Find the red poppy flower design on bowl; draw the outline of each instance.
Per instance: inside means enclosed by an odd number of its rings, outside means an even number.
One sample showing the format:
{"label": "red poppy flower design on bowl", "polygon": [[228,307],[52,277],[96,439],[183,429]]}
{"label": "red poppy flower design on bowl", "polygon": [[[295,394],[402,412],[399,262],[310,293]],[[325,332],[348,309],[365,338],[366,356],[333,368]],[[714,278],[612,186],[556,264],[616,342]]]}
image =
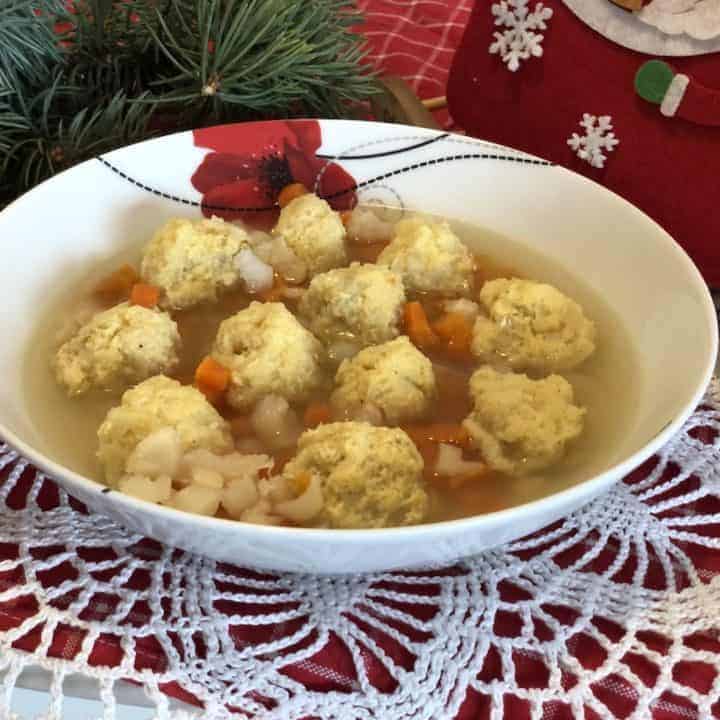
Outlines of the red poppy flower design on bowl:
{"label": "red poppy flower design on bowl", "polygon": [[254,225],[266,226],[275,222],[278,213],[277,198],[281,189],[291,183],[298,182],[327,199],[335,210],[351,209],[356,202],[355,181],[341,166],[315,155],[322,142],[320,123],[315,120],[293,120],[218,126],[196,130],[193,134],[195,146],[214,150],[206,155],[191,179],[193,186],[203,194],[202,213],[207,216],[216,215],[228,220],[241,219]]}

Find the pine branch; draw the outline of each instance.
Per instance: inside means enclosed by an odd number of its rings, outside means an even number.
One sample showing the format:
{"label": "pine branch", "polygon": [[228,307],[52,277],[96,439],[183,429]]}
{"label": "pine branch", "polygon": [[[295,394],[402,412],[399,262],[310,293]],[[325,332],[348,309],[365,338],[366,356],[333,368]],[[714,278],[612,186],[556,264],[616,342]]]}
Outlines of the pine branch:
{"label": "pine branch", "polygon": [[149,136],[152,132],[185,129],[226,121],[293,116],[348,116],[376,90],[374,78],[360,67],[363,55],[360,39],[350,30],[360,19],[351,0],[164,0],[75,0],[70,10],[65,0],[0,0],[0,207],[22,191],[76,162]]}
{"label": "pine branch", "polygon": [[57,72],[50,87],[26,103],[7,93],[0,93],[0,148],[5,152],[0,168],[3,179],[12,178],[15,192],[27,190],[51,175],[84,160],[121,146],[144,139],[149,136],[148,125],[154,109],[152,105],[131,101],[120,91],[106,102],[80,108],[70,115],[65,108],[73,105],[79,88],[63,84],[63,72]]}
{"label": "pine branch", "polygon": [[155,10],[159,28],[149,28],[158,47],[172,69],[150,85],[156,102],[175,104],[191,103],[196,115],[205,116],[205,122],[234,120],[261,115],[316,114],[334,116],[342,115],[345,102],[365,99],[376,91],[371,76],[357,72],[363,54],[359,39],[350,29],[360,18],[350,11],[352,4],[346,0],[207,0],[203,4],[184,0],[169,0],[167,8]]}
{"label": "pine branch", "polygon": [[59,62],[61,57],[57,36],[53,28],[54,13],[59,9],[59,4],[50,0],[36,2],[25,0],[4,0],[0,6],[0,71],[11,84],[21,83],[26,79],[32,82],[40,82],[47,77],[50,68]]}

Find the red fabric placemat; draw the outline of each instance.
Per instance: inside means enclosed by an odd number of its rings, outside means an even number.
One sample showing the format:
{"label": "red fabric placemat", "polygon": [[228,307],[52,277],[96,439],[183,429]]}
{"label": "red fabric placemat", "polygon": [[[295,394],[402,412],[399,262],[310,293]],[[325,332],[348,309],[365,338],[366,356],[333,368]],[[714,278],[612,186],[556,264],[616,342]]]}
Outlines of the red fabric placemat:
{"label": "red fabric placemat", "polygon": [[[462,37],[473,8],[474,0],[359,0],[358,6],[365,16],[365,23],[357,28],[367,40],[369,52],[368,63],[382,74],[397,75],[407,81],[421,100],[445,96],[452,59]],[[434,113],[441,126],[450,129],[454,124],[445,109]]]}

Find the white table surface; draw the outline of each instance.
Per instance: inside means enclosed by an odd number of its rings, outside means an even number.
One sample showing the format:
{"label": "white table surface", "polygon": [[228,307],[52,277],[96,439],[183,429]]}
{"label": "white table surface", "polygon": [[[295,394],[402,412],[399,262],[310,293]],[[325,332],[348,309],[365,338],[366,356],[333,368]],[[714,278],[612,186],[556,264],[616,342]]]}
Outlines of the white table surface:
{"label": "white table surface", "polygon": [[[37,667],[23,671],[18,679],[17,686],[13,692],[12,711],[16,713],[21,720],[35,720],[46,715],[50,698],[48,690],[50,683],[50,675]],[[98,699],[97,685],[94,681],[79,675],[70,675],[65,678],[63,685],[63,720],[100,720],[104,714],[103,705]],[[115,686],[115,695],[117,703],[117,720],[153,720],[155,713],[142,688],[132,683],[118,682]],[[181,709],[200,718],[199,709],[170,698],[170,708]]]}
{"label": "white table surface", "polygon": [[[13,703],[12,710],[23,720],[34,720],[47,711],[49,696],[48,692],[17,688],[13,694]],[[69,720],[97,720],[103,717],[103,707],[99,701],[80,698],[74,698],[66,697],[63,703],[63,717]],[[152,720],[155,713],[151,708],[125,705],[118,705],[116,719],[121,720]]]}

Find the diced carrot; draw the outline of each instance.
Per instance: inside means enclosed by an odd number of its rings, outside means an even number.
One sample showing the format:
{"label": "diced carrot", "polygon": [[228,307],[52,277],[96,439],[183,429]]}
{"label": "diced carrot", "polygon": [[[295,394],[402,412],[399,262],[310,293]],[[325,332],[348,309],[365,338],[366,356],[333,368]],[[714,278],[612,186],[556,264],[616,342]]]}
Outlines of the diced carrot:
{"label": "diced carrot", "polygon": [[352,217],[352,210],[346,210],[339,213],[341,221],[345,227],[347,227]]}
{"label": "diced carrot", "polygon": [[426,443],[445,443],[457,445],[463,447],[467,446],[469,441],[469,437],[467,432],[462,425],[447,423],[435,423],[424,425],[410,425],[402,426],[403,429],[418,447]]}
{"label": "diced carrot", "polygon": [[433,331],[429,323],[424,309],[420,302],[414,301],[406,304],[404,308],[404,322],[406,331],[412,342],[421,349],[428,349],[434,347],[438,344],[439,340],[437,336]]}
{"label": "diced carrot", "polygon": [[226,390],[230,382],[231,376],[230,370],[223,366],[210,356],[206,356],[198,366],[195,372],[195,380],[196,386],[204,392],[207,391],[222,393]]}
{"label": "diced carrot", "polygon": [[229,420],[231,432],[234,437],[244,437],[255,433],[249,416],[245,415],[239,415]]}
{"label": "diced carrot", "polygon": [[274,279],[273,286],[266,290],[262,291],[257,294],[257,298],[264,302],[277,302],[282,299],[287,286],[283,278],[279,274],[275,274]]}
{"label": "diced carrot", "polygon": [[454,495],[459,506],[461,506],[464,515],[484,514],[502,509],[508,505],[497,487],[490,483],[484,482],[466,482],[455,491]]}
{"label": "diced carrot", "polygon": [[434,321],[445,314],[445,305],[447,302],[447,298],[441,295],[437,295],[429,293],[424,293],[422,297],[422,305],[431,326]]}
{"label": "diced carrot", "polygon": [[310,473],[306,471],[302,471],[295,476],[292,480],[293,489],[298,496],[303,494],[308,488],[312,480],[312,477]]}
{"label": "diced carrot", "polygon": [[152,285],[144,283],[135,283],[132,287],[130,295],[130,304],[137,305],[150,309],[156,307],[159,301],[160,296],[160,292],[158,288]]}
{"label": "diced carrot", "polygon": [[445,341],[446,348],[451,355],[458,358],[469,357],[472,338],[472,333],[473,329],[471,324],[465,316],[460,313],[450,312],[445,314],[432,324],[432,329],[441,339]]}
{"label": "diced carrot", "polygon": [[321,424],[330,422],[333,414],[331,406],[326,403],[319,402],[315,402],[309,404],[306,408],[303,417],[304,425],[309,428],[313,428]]}
{"label": "diced carrot", "polygon": [[278,196],[278,205],[282,208],[286,207],[291,201],[303,195],[308,194],[307,188],[301,183],[292,183],[282,188]]}
{"label": "diced carrot", "polygon": [[116,301],[128,297],[134,284],[141,280],[135,269],[130,264],[123,264],[122,266],[99,281],[94,290],[95,295],[104,300],[110,302]]}

